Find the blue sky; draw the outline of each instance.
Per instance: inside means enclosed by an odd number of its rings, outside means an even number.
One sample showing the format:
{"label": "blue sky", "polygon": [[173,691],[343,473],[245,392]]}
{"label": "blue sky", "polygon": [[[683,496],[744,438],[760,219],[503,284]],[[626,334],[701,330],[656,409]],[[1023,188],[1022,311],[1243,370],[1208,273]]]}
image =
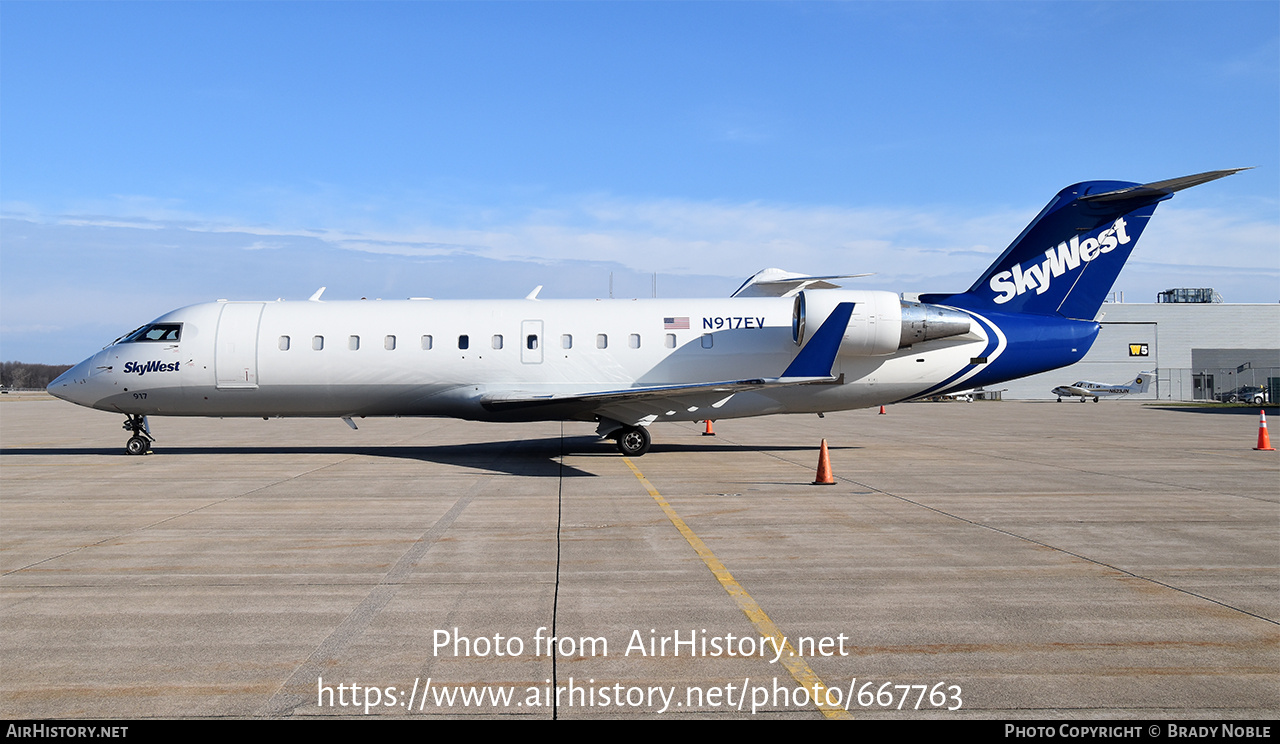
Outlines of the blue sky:
{"label": "blue sky", "polygon": [[174,307],[214,299],[304,299],[324,284],[327,297],[519,297],[543,283],[542,298],[607,296],[612,273],[616,296],[649,296],[655,271],[660,296],[727,296],[746,276],[768,266],[809,273],[877,272],[845,286],[910,292],[964,290],[1059,188],[1089,178],[1149,181],[1239,165],[1258,168],[1181,194],[1161,208],[1117,286],[1132,303],[1174,286],[1213,286],[1234,303],[1280,300],[1280,4],[1272,2],[489,3],[39,3],[0,1],[0,358],[52,363],[76,362],[116,336]]}

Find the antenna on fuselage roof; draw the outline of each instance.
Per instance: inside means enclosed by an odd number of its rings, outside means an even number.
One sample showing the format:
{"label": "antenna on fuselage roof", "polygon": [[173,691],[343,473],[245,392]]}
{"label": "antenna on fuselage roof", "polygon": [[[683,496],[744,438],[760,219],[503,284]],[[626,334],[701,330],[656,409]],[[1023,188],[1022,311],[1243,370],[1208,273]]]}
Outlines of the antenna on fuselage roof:
{"label": "antenna on fuselage roof", "polygon": [[322,286],[310,297],[308,301],[316,302],[320,302],[321,296],[327,288],[327,287]]}

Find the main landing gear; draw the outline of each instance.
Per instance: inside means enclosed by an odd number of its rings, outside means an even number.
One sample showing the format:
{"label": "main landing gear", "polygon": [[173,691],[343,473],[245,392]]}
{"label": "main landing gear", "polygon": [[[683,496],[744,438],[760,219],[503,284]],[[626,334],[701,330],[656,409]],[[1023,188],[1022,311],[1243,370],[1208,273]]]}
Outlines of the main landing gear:
{"label": "main landing gear", "polygon": [[128,440],[126,444],[126,452],[130,455],[144,455],[151,451],[151,445],[154,440],[149,431],[148,423],[145,416],[139,415],[128,415],[126,421],[122,426],[124,430],[132,432],[132,436]]}
{"label": "main landing gear", "polygon": [[624,456],[637,457],[644,455],[649,450],[651,443],[651,438],[646,428],[641,426],[624,426],[616,433],[616,441],[618,449]]}

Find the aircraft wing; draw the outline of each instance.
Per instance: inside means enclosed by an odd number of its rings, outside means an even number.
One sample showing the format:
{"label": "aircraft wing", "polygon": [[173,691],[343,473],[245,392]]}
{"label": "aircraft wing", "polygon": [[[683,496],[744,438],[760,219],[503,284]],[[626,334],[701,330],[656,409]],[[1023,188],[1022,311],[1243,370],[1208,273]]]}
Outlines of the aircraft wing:
{"label": "aircraft wing", "polygon": [[625,403],[649,400],[677,400],[685,398],[723,398],[741,392],[766,388],[837,382],[837,377],[813,377],[762,378],[689,384],[657,385],[577,393],[529,393],[516,391],[485,394],[481,399],[482,405],[491,410],[508,410],[542,405],[582,403],[595,407],[616,403]]}
{"label": "aircraft wing", "polygon": [[485,394],[480,401],[482,406],[492,412],[520,415],[521,411],[537,410],[541,416],[554,413],[558,417],[587,420],[593,418],[612,420],[627,425],[646,425],[665,415],[707,409],[707,418],[715,418],[714,412],[738,393],[812,384],[839,384],[839,378],[827,377],[762,378],[704,383],[647,386],[576,393],[559,393],[543,394],[514,391]]}

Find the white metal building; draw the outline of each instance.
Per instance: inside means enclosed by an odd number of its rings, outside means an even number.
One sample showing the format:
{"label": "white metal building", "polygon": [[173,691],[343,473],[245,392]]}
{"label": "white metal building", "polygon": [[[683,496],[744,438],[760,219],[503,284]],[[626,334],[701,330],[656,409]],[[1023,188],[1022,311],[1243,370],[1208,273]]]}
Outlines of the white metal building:
{"label": "white metal building", "polygon": [[1245,385],[1267,387],[1269,378],[1280,378],[1280,304],[1170,303],[1148,304],[1104,303],[1097,318],[1102,327],[1097,340],[1083,360],[1073,366],[999,385],[1006,399],[1054,399],[1052,388],[1079,380],[1113,383],[1129,383],[1142,371],[1157,371],[1157,384],[1140,399],[1206,400]]}

